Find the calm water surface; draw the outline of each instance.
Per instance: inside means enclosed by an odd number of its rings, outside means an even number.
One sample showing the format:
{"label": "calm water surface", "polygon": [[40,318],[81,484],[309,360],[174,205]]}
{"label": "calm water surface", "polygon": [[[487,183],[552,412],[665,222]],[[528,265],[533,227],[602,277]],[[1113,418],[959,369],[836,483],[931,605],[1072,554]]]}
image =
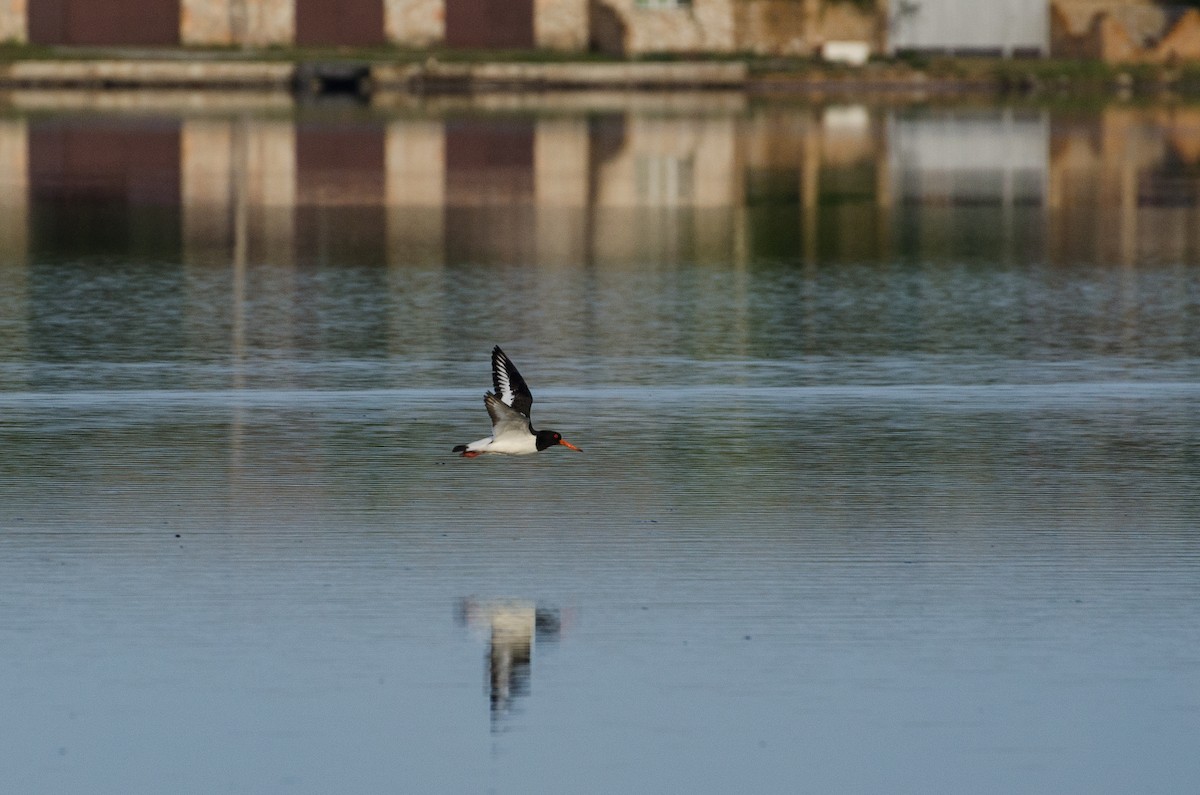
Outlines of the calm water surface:
{"label": "calm water surface", "polygon": [[[0,788],[15,792],[1184,792],[1200,774],[1200,271],[1197,267],[1195,129],[1185,115],[1118,109],[1084,117],[1039,112],[707,106],[507,114],[314,112],[285,119],[161,112],[130,116],[65,113],[4,121],[0,239]],[[487,434],[488,350],[501,343],[534,388],[534,420],[584,448],[521,459],[456,459],[449,448]]]}

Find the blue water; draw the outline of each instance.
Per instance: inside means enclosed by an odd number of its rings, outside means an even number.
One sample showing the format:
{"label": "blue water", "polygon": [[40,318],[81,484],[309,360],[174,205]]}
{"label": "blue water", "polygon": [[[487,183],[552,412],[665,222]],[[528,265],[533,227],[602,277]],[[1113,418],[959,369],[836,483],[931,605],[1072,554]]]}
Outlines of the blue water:
{"label": "blue water", "polygon": [[[1000,205],[971,211],[997,228],[1024,212],[1007,247],[920,239],[945,207],[909,203],[898,216],[892,255],[861,259],[780,236],[766,253],[748,244],[705,258],[700,214],[670,228],[677,248],[634,237],[622,262],[563,254],[541,262],[503,247],[473,262],[396,262],[360,230],[322,232],[353,251],[328,262],[295,248],[290,262],[249,249],[106,253],[39,238],[0,270],[0,672],[0,789],[16,792],[671,792],[1182,792],[1200,778],[1200,335],[1200,270],[1160,238],[1130,264],[1095,255],[1092,235],[1066,236],[1064,261],[1041,246],[1048,209]],[[558,430],[586,452],[461,460],[449,448],[487,434],[488,351],[501,343],[534,390],[534,424]],[[787,195],[718,213],[762,230],[794,210]],[[845,238],[857,233],[839,204],[821,211]],[[698,124],[686,115],[663,122],[683,138]],[[1141,228],[1162,227],[1148,206]],[[131,228],[150,222],[125,207]]]}

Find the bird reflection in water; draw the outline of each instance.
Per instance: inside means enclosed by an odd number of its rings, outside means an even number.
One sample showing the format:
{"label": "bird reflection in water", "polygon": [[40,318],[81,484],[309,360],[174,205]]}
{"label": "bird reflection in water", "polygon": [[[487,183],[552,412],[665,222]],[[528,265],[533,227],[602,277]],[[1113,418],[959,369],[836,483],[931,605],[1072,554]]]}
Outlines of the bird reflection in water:
{"label": "bird reflection in water", "polygon": [[516,699],[529,693],[533,650],[536,642],[557,642],[562,628],[562,615],[559,609],[536,606],[532,601],[517,599],[483,599],[473,596],[460,599],[457,606],[457,621],[488,642],[488,649],[485,659],[493,731],[500,728],[500,722],[512,709]]}

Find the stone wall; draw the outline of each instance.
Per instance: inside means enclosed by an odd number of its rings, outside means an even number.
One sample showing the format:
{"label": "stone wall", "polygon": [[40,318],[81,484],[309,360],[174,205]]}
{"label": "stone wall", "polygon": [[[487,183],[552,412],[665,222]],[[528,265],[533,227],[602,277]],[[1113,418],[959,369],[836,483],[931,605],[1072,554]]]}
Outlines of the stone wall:
{"label": "stone wall", "polygon": [[597,16],[608,17],[602,39],[598,39],[598,31],[592,32],[597,48],[610,53],[632,55],[661,52],[687,53],[692,52],[728,53],[735,50],[734,0],[693,0],[692,4],[673,7],[650,7],[639,4],[637,0],[594,0],[591,16],[595,25]]}
{"label": "stone wall", "polygon": [[295,0],[229,0],[234,4],[234,37],[244,44],[254,46],[262,46],[293,43],[295,39]]}
{"label": "stone wall", "polygon": [[24,43],[28,41],[27,12],[27,0],[0,0],[0,42],[19,43]]}
{"label": "stone wall", "polygon": [[1106,13],[1099,13],[1081,20],[1079,15],[1071,13],[1056,5],[1051,7],[1050,26],[1051,55],[1057,58],[1114,61],[1126,60],[1138,49],[1122,25]]}
{"label": "stone wall", "polygon": [[1132,42],[1141,45],[1154,38],[1160,37],[1165,29],[1171,24],[1171,11],[1167,5],[1149,0],[1051,0],[1051,13],[1059,18],[1060,23],[1066,26],[1066,32],[1075,35],[1082,35],[1089,32],[1099,18],[1107,18],[1117,23]]}
{"label": "stone wall", "polygon": [[587,0],[588,48],[593,51],[619,56],[624,56],[628,54],[626,18],[621,12],[603,0]]}
{"label": "stone wall", "polygon": [[872,52],[878,53],[884,49],[885,44],[883,40],[887,27],[887,2],[877,2],[874,7],[852,2],[821,2],[817,20],[817,39],[820,44],[829,41],[864,41],[871,45]]}
{"label": "stone wall", "polygon": [[635,0],[589,0],[591,38],[594,49],[614,54],[634,55],[658,52],[696,52],[719,53],[750,52],[767,55],[814,55],[826,41],[864,41],[875,52],[881,52],[885,42],[887,1],[879,0],[866,4],[847,0],[692,0],[692,4],[673,7],[650,7]]}
{"label": "stone wall", "polygon": [[[692,0],[671,8],[665,0],[534,0],[535,43],[538,48],[572,52],[594,49],[623,56],[660,52],[730,53],[740,51],[768,54],[813,54],[824,40],[867,40],[878,50],[878,24],[869,4],[847,0]],[[196,46],[252,46],[288,45],[295,41],[296,0],[180,0],[180,42]],[[385,39],[399,46],[417,48],[435,46],[445,41],[445,0],[383,0]],[[0,0],[0,41],[23,42],[27,40],[27,0]],[[1084,6],[1120,6],[1124,0],[1057,0],[1076,8]],[[1133,3],[1139,8],[1151,7],[1147,0]],[[889,0],[875,0],[876,7],[885,7]],[[1073,19],[1084,13],[1073,9]]]}
{"label": "stone wall", "polygon": [[210,45],[225,46],[236,44],[254,46],[287,45],[295,40],[295,0],[181,0],[180,39],[182,44],[202,46]]}
{"label": "stone wall", "polygon": [[812,55],[817,45],[810,35],[812,31],[803,13],[801,0],[748,0],[737,4],[735,8],[738,50],[759,54]]}
{"label": "stone wall", "polygon": [[388,41],[401,46],[418,48],[442,43],[445,38],[445,0],[384,0],[384,17],[385,35]]}
{"label": "stone wall", "polygon": [[433,119],[419,120],[408,119],[389,125],[386,133],[385,152],[388,251],[389,262],[394,265],[443,263],[445,259],[446,148],[444,122]]}
{"label": "stone wall", "polygon": [[1200,60],[1200,12],[1192,8],[1178,19],[1161,41],[1154,46],[1148,54],[1148,60],[1156,62],[1170,62],[1178,60]]}
{"label": "stone wall", "polygon": [[563,51],[583,51],[588,49],[588,0],[534,0],[534,15],[535,43],[538,48]]}
{"label": "stone wall", "polygon": [[[0,189],[0,254],[7,262],[15,263],[23,260],[27,251],[29,186],[28,149],[28,135],[27,124],[24,119],[8,119],[0,121]],[[5,290],[5,296],[12,295],[16,286],[11,279],[24,268],[0,267],[0,289]],[[11,352],[16,339],[6,343],[6,349]],[[18,324],[8,328],[22,328]]]}
{"label": "stone wall", "polygon": [[860,41],[868,44],[872,52],[878,53],[884,49],[883,35],[886,30],[886,2],[882,0],[869,4],[832,0],[741,0],[734,5],[737,45],[739,51],[768,55],[794,55],[809,56],[817,54],[824,43],[830,41]]}
{"label": "stone wall", "polygon": [[1101,60],[1110,63],[1162,63],[1200,58],[1200,11],[1179,5],[1165,5],[1145,0],[1054,0],[1051,6],[1051,55],[1055,57]]}
{"label": "stone wall", "polygon": [[229,45],[234,43],[233,11],[230,4],[236,0],[180,0],[180,40],[183,45]]}
{"label": "stone wall", "polygon": [[252,122],[197,118],[184,120],[180,133],[180,185],[185,261],[203,261],[214,244],[230,246],[236,263],[250,261],[295,262],[296,149],[295,128],[291,121]]}
{"label": "stone wall", "polygon": [[587,242],[584,223],[579,222],[589,202],[590,177],[589,172],[590,141],[589,126],[586,117],[552,117],[537,120],[534,142],[534,198],[537,208],[535,219],[535,241],[536,261],[542,265],[585,261],[587,256]]}

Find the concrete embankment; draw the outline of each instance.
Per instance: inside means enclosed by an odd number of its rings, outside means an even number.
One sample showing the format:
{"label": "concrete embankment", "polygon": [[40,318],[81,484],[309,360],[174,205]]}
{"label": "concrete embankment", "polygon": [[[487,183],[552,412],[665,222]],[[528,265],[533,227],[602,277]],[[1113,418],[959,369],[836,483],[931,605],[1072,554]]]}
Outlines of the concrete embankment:
{"label": "concrete embankment", "polygon": [[96,90],[116,89],[272,91],[305,94],[390,94],[407,95],[500,94],[505,92],[694,91],[715,90],[805,96],[914,96],[1010,94],[1064,97],[1171,93],[1200,96],[1200,69],[1146,66],[1125,68],[1069,62],[950,61],[928,70],[901,63],[878,62],[858,69],[802,62],[774,64],[761,61],[511,62],[439,60],[432,56],[423,61],[345,56],[306,58],[233,57],[218,53],[107,53],[93,57],[34,58],[0,61],[0,90]]}
{"label": "concrete embankment", "polygon": [[294,88],[303,91],[403,91],[415,93],[478,92],[505,90],[594,89],[745,88],[749,69],[741,62],[598,63],[444,63],[433,60],[415,64],[379,62],[313,62],[217,60],[143,60],[100,59],[94,60],[32,60],[0,63],[0,88],[80,89],[129,88],[166,89],[193,88],[237,89]]}
{"label": "concrete embankment", "polygon": [[486,63],[468,64],[427,62],[419,65],[375,65],[370,72],[373,84],[381,89],[420,92],[454,91],[597,89],[661,89],[676,88],[699,89],[729,89],[746,87],[749,70],[744,62],[551,63]]}
{"label": "concrete embankment", "polygon": [[291,87],[296,66],[289,62],[149,60],[103,59],[99,60],[35,60],[0,63],[0,87],[57,89],[62,88],[191,88],[250,89]]}

